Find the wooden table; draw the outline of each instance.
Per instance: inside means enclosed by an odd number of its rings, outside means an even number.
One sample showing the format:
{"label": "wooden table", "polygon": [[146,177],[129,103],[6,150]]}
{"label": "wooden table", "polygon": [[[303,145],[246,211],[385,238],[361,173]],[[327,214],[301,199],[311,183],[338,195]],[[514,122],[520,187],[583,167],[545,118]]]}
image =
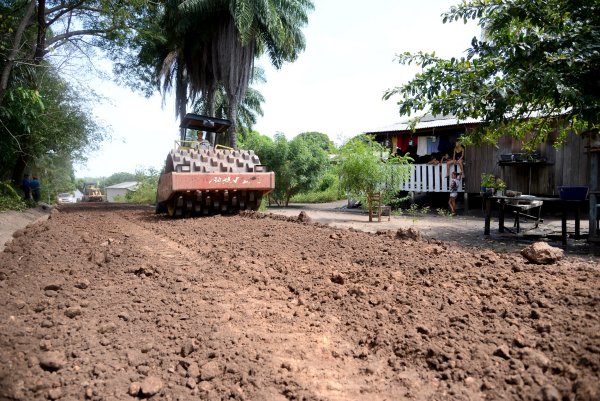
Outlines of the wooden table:
{"label": "wooden table", "polygon": [[485,216],[484,235],[490,235],[490,228],[492,205],[494,201],[498,201],[500,205],[499,210],[499,232],[504,232],[505,207],[508,201],[520,200],[551,202],[561,202],[561,217],[562,221],[561,228],[561,238],[563,246],[567,244],[567,216],[569,210],[574,210],[575,230],[575,235],[578,239],[580,236],[580,208],[581,200],[563,200],[559,198],[543,197],[532,196],[524,197],[491,196],[488,194],[484,194],[485,212]]}

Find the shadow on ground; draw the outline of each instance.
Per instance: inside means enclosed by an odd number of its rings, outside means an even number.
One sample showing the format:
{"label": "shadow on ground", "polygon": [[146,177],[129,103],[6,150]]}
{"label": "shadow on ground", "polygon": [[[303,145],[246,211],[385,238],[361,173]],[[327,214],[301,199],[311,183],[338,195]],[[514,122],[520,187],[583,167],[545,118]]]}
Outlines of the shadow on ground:
{"label": "shadow on ground", "polygon": [[[393,213],[391,217],[382,216],[381,221],[368,222],[368,213],[358,208],[347,208],[347,201],[339,201],[325,204],[291,204],[286,207],[270,206],[267,212],[288,216],[296,216],[302,211],[306,212],[313,221],[334,227],[343,228],[351,228],[368,232],[375,232],[383,230],[396,230],[403,228],[416,227],[425,238],[455,243],[462,246],[493,249],[498,252],[517,252],[536,241],[544,241],[553,246],[563,248],[567,254],[600,256],[600,246],[588,242],[585,238],[581,239],[573,239],[574,223],[569,221],[567,227],[570,234],[566,247],[561,244],[561,217],[547,216],[536,230],[531,224],[522,224],[523,232],[517,235],[509,232],[499,233],[497,216],[493,216],[491,223],[491,235],[487,236],[483,234],[484,226],[484,215],[480,209],[472,209],[453,217],[446,215],[439,215],[434,210],[425,214],[405,215],[397,215]],[[582,218],[582,233],[587,235],[587,220]]]}

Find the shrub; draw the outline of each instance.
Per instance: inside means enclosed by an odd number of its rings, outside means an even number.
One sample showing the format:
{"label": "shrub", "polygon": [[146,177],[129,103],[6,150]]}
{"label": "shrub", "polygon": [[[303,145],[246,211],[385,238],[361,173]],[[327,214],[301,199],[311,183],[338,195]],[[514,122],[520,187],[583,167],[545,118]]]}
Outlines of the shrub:
{"label": "shrub", "polygon": [[294,195],[291,199],[292,202],[297,203],[323,203],[336,201],[345,197],[339,190],[339,179],[337,175],[333,173],[326,173],[321,179],[316,190],[301,193]]}
{"label": "shrub", "polygon": [[27,203],[24,201],[22,199],[17,192],[10,183],[6,182],[0,182],[0,211],[11,210],[23,210],[27,208]]}

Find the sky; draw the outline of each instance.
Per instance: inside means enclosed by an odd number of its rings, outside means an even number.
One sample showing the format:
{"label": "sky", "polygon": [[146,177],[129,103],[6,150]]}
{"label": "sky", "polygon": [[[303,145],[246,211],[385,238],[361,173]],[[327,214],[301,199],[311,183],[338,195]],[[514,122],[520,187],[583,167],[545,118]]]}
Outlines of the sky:
{"label": "sky", "polygon": [[[385,90],[406,83],[418,72],[417,68],[400,65],[394,58],[398,53],[424,51],[446,58],[463,56],[473,36],[478,36],[476,22],[465,24],[461,21],[443,24],[441,15],[459,0],[372,0],[368,2],[355,0],[314,0],[315,8],[309,15],[308,25],[303,29],[306,40],[306,49],[295,62],[285,64],[279,71],[273,68],[265,56],[255,62],[265,69],[267,83],[255,86],[266,98],[262,106],[264,114],[253,128],[262,134],[272,136],[280,131],[289,139],[303,132],[314,131],[325,133],[338,145],[349,138],[369,130],[393,124],[406,118],[399,115],[397,99],[381,100]],[[164,105],[160,96],[145,98],[108,80],[93,82],[95,90],[110,100],[94,108],[94,114],[99,122],[110,127],[111,139],[102,143],[100,150],[90,154],[88,163],[76,166],[76,177],[105,177],[118,172],[133,172],[151,167],[160,169],[179,135],[172,97],[167,98]]]}

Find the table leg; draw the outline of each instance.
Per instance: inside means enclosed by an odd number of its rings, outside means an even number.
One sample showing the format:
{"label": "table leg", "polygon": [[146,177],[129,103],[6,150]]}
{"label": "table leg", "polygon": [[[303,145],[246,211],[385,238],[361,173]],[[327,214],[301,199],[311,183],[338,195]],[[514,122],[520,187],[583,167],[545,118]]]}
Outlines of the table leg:
{"label": "table leg", "polygon": [[580,238],[580,204],[581,203],[577,202],[574,204],[576,205],[575,210],[575,238],[578,239]]}
{"label": "table leg", "polygon": [[484,231],[484,235],[490,235],[490,230],[491,210],[491,199],[490,199],[486,197],[484,198],[485,210],[485,216]]}
{"label": "table leg", "polygon": [[562,244],[565,245],[567,244],[567,202],[563,201],[562,202],[562,219],[561,236]]}
{"label": "table leg", "polygon": [[502,233],[504,232],[505,210],[505,206],[504,201],[501,200],[500,202],[499,209],[499,232]]}

